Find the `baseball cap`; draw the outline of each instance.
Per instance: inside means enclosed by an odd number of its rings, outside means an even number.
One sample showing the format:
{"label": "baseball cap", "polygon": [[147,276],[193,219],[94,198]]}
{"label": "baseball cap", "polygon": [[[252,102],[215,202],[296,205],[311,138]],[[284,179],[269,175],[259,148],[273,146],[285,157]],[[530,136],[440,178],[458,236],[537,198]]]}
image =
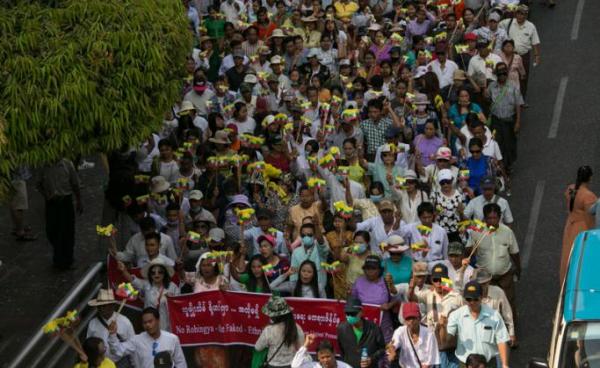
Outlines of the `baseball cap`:
{"label": "baseball cap", "polygon": [[357,298],[350,298],[346,303],[344,307],[344,312],[347,313],[357,313],[361,311],[362,309],[362,302]]}
{"label": "baseball cap", "polygon": [[454,178],[451,170],[449,169],[441,169],[438,175],[438,182],[440,182],[446,180],[453,180]]}
{"label": "baseball cap", "polygon": [[216,242],[220,242],[224,240],[225,238],[225,234],[223,229],[219,228],[214,228],[210,230],[208,235],[211,240]]}
{"label": "baseball cap", "polygon": [[476,281],[480,284],[484,284],[491,281],[492,277],[492,275],[489,271],[484,268],[478,268],[476,274]]}
{"label": "baseball cap", "polygon": [[456,241],[454,241],[448,244],[448,255],[461,255],[461,257],[464,253],[465,246],[460,242]]}
{"label": "baseball cap", "polygon": [[232,55],[233,58],[244,58],[245,55],[243,51],[237,50],[233,52]]}
{"label": "baseball cap", "polygon": [[350,60],[348,59],[343,59],[339,61],[339,66],[350,66],[351,64]]}
{"label": "baseball cap", "polygon": [[307,58],[318,57],[319,53],[318,49],[315,48],[311,48],[307,56]]}
{"label": "baseball cap", "polygon": [[282,63],[282,59],[281,56],[277,55],[276,55],[272,57],[270,61],[270,64],[280,64]]}
{"label": "baseball cap", "polygon": [[393,203],[389,200],[387,199],[382,199],[379,206],[379,210],[382,211],[386,210],[395,211],[395,207]]}
{"label": "baseball cap", "polygon": [[252,74],[246,74],[243,81],[244,83],[255,84],[258,82],[256,75]]}
{"label": "baseball cap", "polygon": [[448,271],[447,267],[443,264],[441,263],[437,263],[439,264],[434,265],[431,272],[431,277],[432,279],[436,279],[447,278],[448,276]]}
{"label": "baseball cap", "polygon": [[481,297],[482,291],[480,284],[476,281],[469,281],[464,287],[463,293],[463,297],[466,299],[469,298],[478,299]]}
{"label": "baseball cap", "polygon": [[418,179],[415,171],[408,169],[410,170],[406,170],[405,173],[404,178],[408,180],[416,180]]}
{"label": "baseball cap", "polygon": [[498,22],[501,20],[501,15],[496,12],[492,12],[488,17],[488,21],[492,20]]}
{"label": "baseball cap", "polygon": [[436,153],[436,160],[440,159],[445,160],[450,160],[452,155],[451,149],[447,147],[439,147]]}
{"label": "baseball cap", "polygon": [[421,317],[420,309],[418,304],[414,302],[407,302],[409,303],[404,303],[402,307],[402,316],[404,320],[408,319],[409,318],[415,318],[420,319]]}
{"label": "baseball cap", "polygon": [[469,32],[470,33],[466,33],[463,38],[464,38],[465,41],[476,41],[477,39],[477,37],[475,33]]}
{"label": "baseball cap", "polygon": [[267,241],[273,248],[275,245],[275,239],[272,235],[266,234],[268,235],[261,235],[257,238],[257,242],[259,245],[263,242],[261,241]]}
{"label": "baseball cap", "polygon": [[377,268],[381,268],[381,260],[378,256],[374,255],[370,255],[366,257],[362,268],[364,269],[369,268],[373,268],[373,267]]}
{"label": "baseball cap", "polygon": [[495,180],[494,178],[490,176],[485,176],[481,181],[481,187],[484,188],[495,188],[496,184],[495,185]]}
{"label": "baseball cap", "polygon": [[203,193],[199,190],[192,190],[191,192],[190,190],[189,197],[187,197],[191,200],[202,200],[203,196]]}
{"label": "baseball cap", "polygon": [[412,273],[415,276],[426,276],[429,274],[428,270],[428,266],[426,262],[415,262],[414,264],[413,262]]}

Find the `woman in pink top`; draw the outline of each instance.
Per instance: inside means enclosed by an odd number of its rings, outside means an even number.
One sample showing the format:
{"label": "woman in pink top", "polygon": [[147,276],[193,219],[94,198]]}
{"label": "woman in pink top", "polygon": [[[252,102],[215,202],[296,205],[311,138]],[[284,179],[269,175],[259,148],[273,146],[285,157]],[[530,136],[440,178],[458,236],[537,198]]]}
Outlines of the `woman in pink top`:
{"label": "woman in pink top", "polygon": [[520,80],[526,79],[526,73],[521,56],[514,52],[514,41],[509,39],[503,42],[501,51],[497,53],[499,55],[503,62],[507,64],[509,71],[508,80],[513,83],[516,88],[520,90]]}

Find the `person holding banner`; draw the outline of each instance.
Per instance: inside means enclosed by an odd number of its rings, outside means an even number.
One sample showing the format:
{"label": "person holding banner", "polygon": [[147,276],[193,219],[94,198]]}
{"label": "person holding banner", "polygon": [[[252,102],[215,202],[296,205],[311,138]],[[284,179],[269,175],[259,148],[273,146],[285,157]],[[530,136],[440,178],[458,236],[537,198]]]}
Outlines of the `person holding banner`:
{"label": "person holding banner", "polygon": [[166,300],[167,296],[174,296],[179,295],[179,289],[171,280],[174,274],[174,268],[167,264],[161,259],[157,258],[144,266],[141,271],[142,279],[131,275],[123,263],[119,261],[118,268],[127,282],[131,282],[136,289],[141,291],[143,301],[146,308],[150,307],[157,308],[164,317],[160,319],[160,328],[169,331],[170,327]]}
{"label": "person holding banner", "polygon": [[304,344],[297,352],[291,364],[291,368],[353,368],[346,363],[335,359],[335,351],[332,344],[329,340],[322,340],[317,347],[317,358],[318,362],[313,362],[312,358],[308,352],[308,348],[315,342],[315,335],[311,334],[306,335]]}
{"label": "person holding banner", "polygon": [[154,357],[161,352],[168,352],[172,359],[175,368],[187,368],[187,364],[180,343],[179,338],[175,335],[160,328],[160,315],[158,309],[151,307],[147,307],[142,312],[142,324],[145,331],[124,342],[120,342],[117,337],[118,326],[116,321],[111,322],[109,326],[109,347],[111,353],[120,358],[127,356],[131,356],[134,362],[134,367],[139,368],[147,368],[154,367]]}
{"label": "person holding banner", "polygon": [[268,348],[266,357],[265,366],[270,368],[281,367],[290,368],[295,355],[302,344],[304,340],[304,334],[302,328],[296,323],[292,314],[292,310],[284,299],[278,296],[272,296],[267,303],[262,308],[262,312],[270,318],[272,322],[264,328],[255,345],[255,351],[261,351]]}

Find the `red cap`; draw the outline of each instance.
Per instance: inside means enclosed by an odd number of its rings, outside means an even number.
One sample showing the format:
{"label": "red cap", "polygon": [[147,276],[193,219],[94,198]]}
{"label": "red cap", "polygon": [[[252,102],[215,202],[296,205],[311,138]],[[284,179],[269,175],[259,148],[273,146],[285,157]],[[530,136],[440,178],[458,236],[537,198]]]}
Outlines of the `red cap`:
{"label": "red cap", "polygon": [[464,37],[463,37],[465,41],[476,41],[477,39],[477,35],[471,32],[466,34],[465,33]]}
{"label": "red cap", "polygon": [[408,302],[410,303],[405,303],[402,307],[402,315],[403,319],[414,318],[420,319],[421,317],[420,309],[418,304],[414,302]]}
{"label": "red cap", "polygon": [[272,247],[275,247],[275,239],[272,235],[266,234],[262,235],[261,235],[257,238],[257,242],[260,246],[260,243],[264,240],[270,243]]}

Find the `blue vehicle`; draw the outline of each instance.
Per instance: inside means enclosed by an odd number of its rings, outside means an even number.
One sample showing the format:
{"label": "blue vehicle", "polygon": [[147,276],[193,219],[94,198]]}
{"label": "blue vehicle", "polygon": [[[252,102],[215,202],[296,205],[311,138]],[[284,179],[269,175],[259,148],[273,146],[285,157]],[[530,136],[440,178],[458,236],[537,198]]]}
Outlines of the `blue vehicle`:
{"label": "blue vehicle", "polygon": [[529,368],[600,368],[600,230],[592,230],[580,233],[574,242],[569,261],[568,269],[562,288],[554,320],[552,339],[547,359],[534,359],[529,362]]}

